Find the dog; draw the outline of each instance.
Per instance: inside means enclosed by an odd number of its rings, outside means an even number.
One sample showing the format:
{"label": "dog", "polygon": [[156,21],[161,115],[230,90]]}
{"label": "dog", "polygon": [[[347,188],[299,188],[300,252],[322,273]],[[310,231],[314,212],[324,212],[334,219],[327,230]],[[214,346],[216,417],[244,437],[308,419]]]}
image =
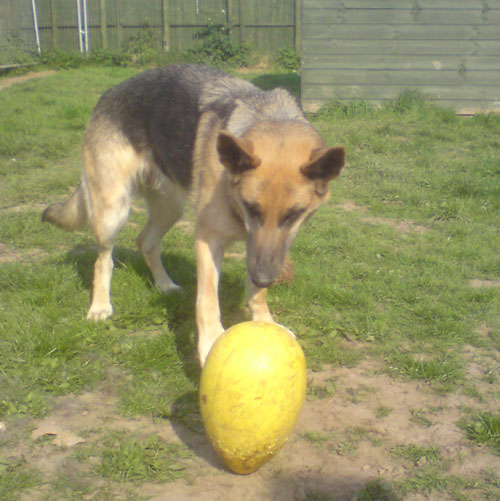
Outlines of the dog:
{"label": "dog", "polygon": [[289,249],[300,227],[328,198],[330,181],[338,176],[345,162],[344,146],[326,147],[319,134],[307,120],[296,100],[284,89],[264,91],[250,83],[217,69],[201,65],[173,65],[143,72],[113,87],[104,93],[93,110],[83,141],[83,171],[81,183],[66,203],[50,205],[41,218],[69,231],[89,222],[100,248],[94,269],[92,301],[87,315],[88,319],[103,320],[111,316],[110,287],[113,264],[112,250],[117,235],[127,219],[133,195],[145,198],[149,219],[136,241],[152,274],[156,287],[165,294],[178,288],[164,269],[160,255],[161,238],[182,215],[187,200],[193,196],[196,203],[195,244],[197,271],[196,315],[198,334],[198,356],[202,367],[214,341],[223,331],[218,296],[220,269],[225,247],[234,240],[246,240],[247,284],[247,301],[253,320],[273,322],[267,303],[267,289],[280,275]]}

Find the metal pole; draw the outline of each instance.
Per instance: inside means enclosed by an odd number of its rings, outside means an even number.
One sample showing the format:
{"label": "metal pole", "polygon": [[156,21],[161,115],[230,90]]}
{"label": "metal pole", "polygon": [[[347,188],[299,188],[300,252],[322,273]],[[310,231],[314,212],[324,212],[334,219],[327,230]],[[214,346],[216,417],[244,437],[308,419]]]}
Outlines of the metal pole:
{"label": "metal pole", "polygon": [[80,4],[80,0],[76,0],[77,12],[78,36],[79,40],[80,52],[84,51],[83,47],[82,32],[81,8]]}
{"label": "metal pole", "polygon": [[39,35],[39,29],[37,15],[36,4],[36,0],[32,0],[32,9],[33,19],[34,25],[35,37],[37,48],[39,55],[41,52],[41,47]]}

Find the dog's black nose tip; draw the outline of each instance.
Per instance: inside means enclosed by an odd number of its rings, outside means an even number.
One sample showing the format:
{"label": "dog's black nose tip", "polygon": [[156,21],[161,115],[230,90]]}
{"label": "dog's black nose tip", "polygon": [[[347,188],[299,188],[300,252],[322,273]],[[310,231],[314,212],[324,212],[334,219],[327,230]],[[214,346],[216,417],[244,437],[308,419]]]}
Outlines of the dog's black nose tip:
{"label": "dog's black nose tip", "polygon": [[255,286],[256,286],[260,288],[266,288],[270,286],[271,286],[274,281],[274,278],[272,278],[266,274],[261,273],[257,273],[256,276],[251,276],[251,279]]}
{"label": "dog's black nose tip", "polygon": [[260,288],[267,288],[272,285],[273,281],[259,282],[253,281],[254,285],[255,285]]}

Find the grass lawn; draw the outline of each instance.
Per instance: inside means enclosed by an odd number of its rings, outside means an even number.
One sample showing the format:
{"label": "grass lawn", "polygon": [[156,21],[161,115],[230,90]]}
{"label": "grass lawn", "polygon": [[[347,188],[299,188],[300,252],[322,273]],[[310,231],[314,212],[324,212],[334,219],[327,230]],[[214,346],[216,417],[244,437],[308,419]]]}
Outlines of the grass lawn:
{"label": "grass lawn", "polygon": [[[302,445],[340,456],[359,453],[361,442],[387,449],[387,460],[405,465],[387,484],[373,479],[359,487],[358,499],[391,499],[415,493],[453,499],[494,499],[500,496],[499,442],[500,294],[500,116],[457,117],[450,111],[428,105],[421,97],[410,92],[380,110],[358,103],[329,106],[311,120],[329,144],[345,144],[348,163],[339,179],[333,183],[332,198],[301,231],[291,251],[296,273],[294,283],[273,286],[268,297],[275,319],[295,332],[305,352],[312,379],[331,370],[334,378],[309,385],[309,402],[330,402],[341,388],[335,382],[335,370],[354,370],[369,361],[380,378],[433,395],[436,410],[449,396],[463,396],[456,421],[462,441],[491,456],[491,467],[465,476],[446,469],[459,462],[459,455],[443,454],[438,444],[374,443],[372,435],[351,430],[339,437],[338,430],[304,430]],[[69,234],[39,220],[44,205],[63,198],[79,183],[81,142],[90,113],[102,91],[138,72],[132,68],[87,68],[65,71],[14,85],[0,92],[0,425],[0,499],[16,499],[22,494],[39,499],[142,499],[141,482],[166,483],[191,474],[197,449],[155,431],[137,430],[119,434],[112,424],[113,415],[138,422],[164,423],[203,437],[197,402],[199,371],[196,359],[194,249],[189,215],[163,239],[163,260],[173,279],[183,287],[180,293],[164,297],[155,288],[133,241],[147,218],[139,202],[117,242],[112,288],[113,320],[95,324],[86,321],[96,247],[89,230]],[[56,432],[33,438],[32,430],[56,412],[62,399],[109,394],[108,421],[88,423],[78,435],[82,444],[52,444]],[[248,318],[244,305],[244,264],[238,244],[222,266],[221,301],[226,326]],[[298,93],[298,78],[293,74],[244,76],[267,88],[280,84]],[[47,473],[34,458],[58,447],[68,466]],[[412,417],[421,429],[436,414],[429,408],[419,413],[417,402]],[[305,487],[310,499],[330,499],[327,489]],[[351,403],[360,405],[374,397],[367,389],[352,395]],[[376,419],[392,419],[391,403],[377,406]]]}

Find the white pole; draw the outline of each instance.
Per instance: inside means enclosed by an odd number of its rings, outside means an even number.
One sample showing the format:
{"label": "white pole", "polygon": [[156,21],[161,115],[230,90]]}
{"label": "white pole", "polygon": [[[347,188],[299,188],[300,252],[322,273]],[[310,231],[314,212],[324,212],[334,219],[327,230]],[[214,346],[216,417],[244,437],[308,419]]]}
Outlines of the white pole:
{"label": "white pole", "polygon": [[84,25],[85,48],[85,50],[86,54],[89,50],[89,39],[88,26],[87,5],[87,0],[82,0],[83,5]]}
{"label": "white pole", "polygon": [[41,47],[39,35],[39,29],[37,15],[36,4],[36,0],[32,0],[32,10],[34,26],[35,37],[38,53],[41,53]]}
{"label": "white pole", "polygon": [[76,0],[77,12],[77,22],[78,26],[77,26],[79,42],[80,52],[84,51],[83,47],[82,32],[81,8],[80,4],[80,0]]}

